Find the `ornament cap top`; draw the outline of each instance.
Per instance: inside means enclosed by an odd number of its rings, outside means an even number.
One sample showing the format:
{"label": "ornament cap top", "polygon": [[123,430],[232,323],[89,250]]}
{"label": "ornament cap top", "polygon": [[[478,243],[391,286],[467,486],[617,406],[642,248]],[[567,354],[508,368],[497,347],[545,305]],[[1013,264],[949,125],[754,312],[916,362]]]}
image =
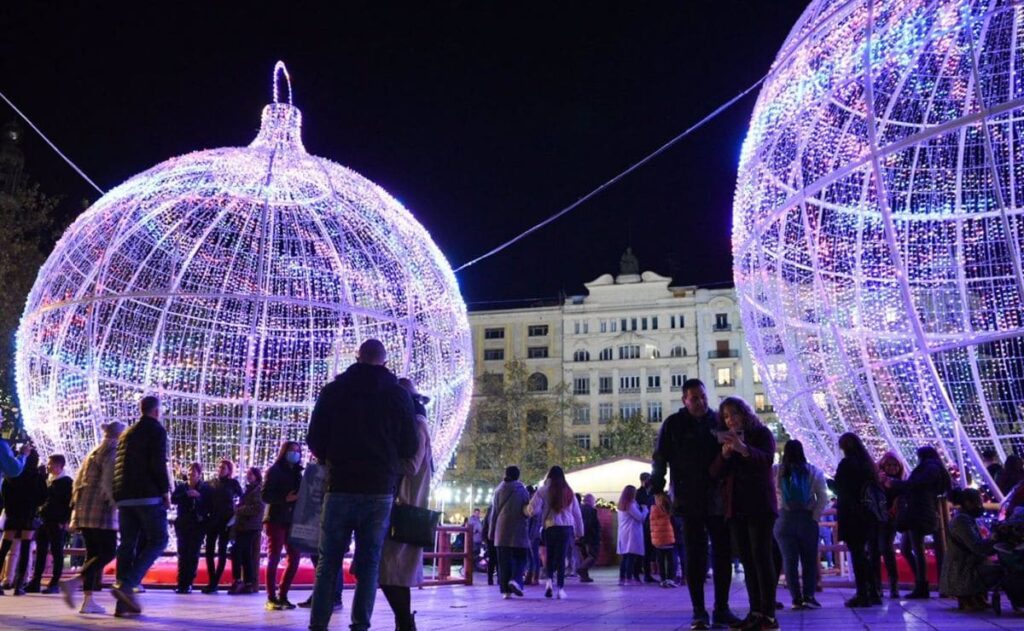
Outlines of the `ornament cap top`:
{"label": "ornament cap top", "polygon": [[286,66],[284,62],[280,60],[276,62],[273,70],[272,89],[273,103],[277,104],[280,102],[279,83],[279,77],[283,75],[288,91],[288,105],[293,105],[292,92],[292,88],[289,74]]}
{"label": "ornament cap top", "polygon": [[[301,111],[292,104],[292,90],[290,76],[283,61],[278,61],[274,67],[272,81],[272,94],[273,102],[264,107],[261,118],[261,127],[256,139],[251,143],[250,147],[257,147],[278,149],[283,148],[305,152],[301,137]],[[278,79],[283,76],[287,89],[287,103],[280,101],[280,83]]]}

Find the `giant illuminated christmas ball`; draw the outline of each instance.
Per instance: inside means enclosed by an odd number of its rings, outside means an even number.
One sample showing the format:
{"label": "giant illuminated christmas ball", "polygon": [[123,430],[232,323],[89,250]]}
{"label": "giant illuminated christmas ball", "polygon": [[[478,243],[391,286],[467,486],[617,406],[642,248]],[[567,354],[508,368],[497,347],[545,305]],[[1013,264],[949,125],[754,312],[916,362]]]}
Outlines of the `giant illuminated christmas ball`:
{"label": "giant illuminated christmas ball", "polygon": [[831,469],[841,456],[835,443],[842,432],[856,431],[875,455],[893,448],[912,464],[917,446],[935,445],[951,464],[963,464],[977,472],[978,452],[993,447],[1000,456],[1024,448],[1024,284],[1021,254],[1024,236],[1024,8],[1018,3],[908,0],[812,1],[782,46],[756,104],[740,160],[733,219],[734,272],[748,342],[786,430],[803,441],[813,459]]}
{"label": "giant illuminated christmas ball", "polygon": [[383,189],[353,171],[305,151],[300,137],[301,115],[297,108],[278,99],[279,64],[274,76],[274,102],[263,110],[260,132],[249,146],[200,151],[165,161],[110,191],[81,215],[65,233],[40,272],[29,297],[17,338],[17,377],[20,402],[28,430],[45,450],[63,452],[74,468],[100,437],[99,424],[110,419],[134,420],[140,398],[149,393],[160,395],[175,468],[197,460],[211,469],[223,457],[263,468],[273,461],[283,440],[304,440],[311,408],[321,387],[353,362],[360,342],[379,337],[388,348],[390,369],[417,382],[420,391],[432,398],[428,411],[438,480],[457,443],[467,414],[472,385],[471,340],[465,308],[451,267],[421,224]]}

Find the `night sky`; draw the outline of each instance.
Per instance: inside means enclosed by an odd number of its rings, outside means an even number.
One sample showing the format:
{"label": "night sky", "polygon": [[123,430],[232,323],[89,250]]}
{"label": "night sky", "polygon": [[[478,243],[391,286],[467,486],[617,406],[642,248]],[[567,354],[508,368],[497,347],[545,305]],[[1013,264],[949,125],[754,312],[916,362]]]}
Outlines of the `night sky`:
{"label": "night sky", "polygon": [[[0,88],[101,186],[107,189],[167,158],[198,149],[249,144],[257,130],[262,106],[269,101],[272,63],[283,58],[291,71],[296,105],[302,109],[306,150],[353,168],[399,198],[427,228],[455,268],[583,196],[750,85],[764,73],[807,2],[786,0],[680,0],[672,2],[479,2],[416,3],[346,2],[344,8],[325,10],[308,3],[134,2],[120,7],[88,2],[5,2],[0,8]],[[631,244],[644,268],[672,276],[683,285],[722,282],[731,279],[730,218],[737,159],[756,93],[636,173],[539,233],[458,275],[466,299],[475,309],[497,300],[547,298],[582,292],[582,283],[616,269],[623,249]],[[70,221],[81,208],[79,200],[99,196],[29,131],[26,170],[48,192],[65,196],[62,211]],[[15,115],[0,101],[0,125]]]}

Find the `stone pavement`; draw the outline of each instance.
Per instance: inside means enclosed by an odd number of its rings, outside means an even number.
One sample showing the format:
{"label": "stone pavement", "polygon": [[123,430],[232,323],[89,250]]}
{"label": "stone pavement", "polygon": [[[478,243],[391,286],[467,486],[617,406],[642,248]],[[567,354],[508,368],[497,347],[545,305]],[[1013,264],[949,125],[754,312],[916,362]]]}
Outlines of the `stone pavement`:
{"label": "stone pavement", "polygon": [[[573,579],[567,579],[568,601],[547,600],[539,587],[529,587],[525,598],[503,601],[496,588],[485,585],[432,587],[412,591],[420,631],[556,631],[662,631],[688,628],[689,600],[685,588],[665,589],[655,586],[617,586],[617,573],[607,569],[595,573],[596,583],[581,585]],[[58,595],[0,596],[0,630],[39,630],[116,629],[241,631],[251,629],[307,629],[309,611],[265,612],[262,596],[204,595],[198,592],[181,596],[165,590],[152,590],[140,597],[146,611],[140,618],[123,620],[107,616],[83,616],[68,610]],[[957,613],[953,600],[905,601],[898,603],[887,600],[883,607],[852,610],[841,605],[851,594],[851,588],[829,587],[818,596],[825,608],[815,611],[781,611],[779,615],[783,630],[813,629],[830,631],[863,630],[878,631],[942,629],[968,630],[1024,629],[1024,614],[1015,614],[1004,601],[1004,616]],[[386,631],[394,628],[393,617],[383,596],[378,593],[372,628]],[[742,578],[733,583],[733,607],[738,615],[746,615]],[[335,615],[330,628],[347,630],[351,590],[345,590],[345,610]],[[309,591],[293,591],[290,599],[299,603]],[[99,601],[113,611],[112,598],[105,592]],[[780,598],[788,604],[788,593],[780,589]]]}

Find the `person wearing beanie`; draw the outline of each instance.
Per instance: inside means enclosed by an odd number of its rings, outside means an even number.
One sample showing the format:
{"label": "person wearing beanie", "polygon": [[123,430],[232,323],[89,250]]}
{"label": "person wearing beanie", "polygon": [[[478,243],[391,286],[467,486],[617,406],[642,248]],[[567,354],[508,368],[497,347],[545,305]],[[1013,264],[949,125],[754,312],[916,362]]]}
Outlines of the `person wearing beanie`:
{"label": "person wearing beanie", "polygon": [[86,559],[78,575],[58,583],[66,604],[71,608],[76,607],[75,598],[79,589],[83,589],[84,599],[79,611],[83,614],[103,614],[107,611],[94,600],[95,594],[102,590],[102,575],[104,567],[113,559],[116,553],[118,522],[118,513],[113,496],[113,478],[118,441],[126,426],[123,422],[115,420],[102,425],[103,439],[86,457],[74,480],[71,501],[73,507],[69,528],[80,532],[85,542]]}
{"label": "person wearing beanie", "polygon": [[522,597],[525,570],[530,547],[530,539],[528,527],[529,519],[525,513],[525,508],[529,505],[530,496],[525,486],[520,480],[520,469],[513,465],[506,468],[503,481],[496,489],[486,518],[488,523],[487,530],[496,547],[498,562],[498,581],[503,598],[508,599],[513,595]]}

